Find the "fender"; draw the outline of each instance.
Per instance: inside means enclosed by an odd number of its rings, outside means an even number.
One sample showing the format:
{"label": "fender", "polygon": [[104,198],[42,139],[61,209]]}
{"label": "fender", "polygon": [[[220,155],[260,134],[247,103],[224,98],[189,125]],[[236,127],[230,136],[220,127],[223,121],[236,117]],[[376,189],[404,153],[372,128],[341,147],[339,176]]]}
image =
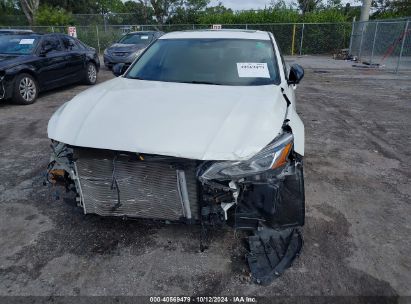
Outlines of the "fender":
{"label": "fender", "polygon": [[289,120],[288,124],[291,128],[294,136],[294,151],[302,156],[304,156],[305,148],[305,130],[304,125],[302,121],[296,112],[293,107],[289,107],[289,111],[288,111],[286,119],[287,119]]}

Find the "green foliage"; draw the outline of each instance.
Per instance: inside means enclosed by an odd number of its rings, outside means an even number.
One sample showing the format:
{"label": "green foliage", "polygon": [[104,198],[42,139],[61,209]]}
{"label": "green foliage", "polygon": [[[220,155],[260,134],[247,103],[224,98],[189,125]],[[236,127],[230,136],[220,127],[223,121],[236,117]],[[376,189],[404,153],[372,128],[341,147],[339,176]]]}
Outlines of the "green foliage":
{"label": "green foliage", "polygon": [[391,19],[401,17],[411,17],[411,0],[375,0],[371,3],[375,11],[372,15],[372,19]]}
{"label": "green foliage", "polygon": [[181,0],[174,3],[173,5],[167,21],[168,23],[177,24],[196,24],[199,17],[208,4],[210,0]]}
{"label": "green foliage", "polygon": [[6,26],[21,25],[27,25],[27,18],[25,17],[17,0],[0,0],[0,25]]}
{"label": "green foliage", "polygon": [[41,0],[41,6],[46,5],[50,7],[59,8],[64,8],[65,10],[74,14],[87,14],[98,13],[97,8],[97,2],[94,0]]}
{"label": "green foliage", "polygon": [[18,11],[16,1],[12,0],[0,0],[0,16],[3,15],[7,15],[15,13]]}
{"label": "green foliage", "polygon": [[231,13],[232,15],[233,11],[229,8],[226,8],[220,1],[217,6],[214,6],[205,8],[204,13],[209,15],[222,14],[227,13]]}
{"label": "green foliage", "polygon": [[124,24],[148,24],[151,22],[154,12],[152,8],[144,5],[143,3],[133,1],[129,0],[129,1],[124,2],[124,7],[122,13],[129,13],[133,14],[131,22],[127,21],[124,22]]}
{"label": "green foliage", "polygon": [[319,5],[321,5],[321,0],[298,0],[298,6],[299,8],[302,12],[304,14],[308,12],[312,12],[316,10]]}
{"label": "green foliage", "polygon": [[123,2],[120,0],[98,0],[96,1],[95,2],[97,7],[98,13],[105,14],[113,12],[118,12],[122,10],[124,6]]}
{"label": "green foliage", "polygon": [[343,22],[347,21],[346,17],[341,10],[335,9],[322,9],[324,10],[319,10],[310,12],[305,14],[302,18],[302,22],[314,23],[315,22]]}
{"label": "green foliage", "polygon": [[39,9],[36,15],[36,25],[51,25],[60,26],[73,24],[73,19],[71,13],[68,13],[65,9],[61,8],[54,8],[47,5],[42,5]]}
{"label": "green foliage", "polygon": [[245,11],[233,13],[232,11],[215,14],[206,10],[198,19],[198,23],[203,24],[252,24],[275,23],[299,23],[308,22],[312,23],[317,22],[344,22],[349,21],[343,9],[331,8],[327,8],[306,13],[307,14],[300,14],[297,10],[283,7],[285,6],[280,6],[280,8],[272,8],[259,11]]}

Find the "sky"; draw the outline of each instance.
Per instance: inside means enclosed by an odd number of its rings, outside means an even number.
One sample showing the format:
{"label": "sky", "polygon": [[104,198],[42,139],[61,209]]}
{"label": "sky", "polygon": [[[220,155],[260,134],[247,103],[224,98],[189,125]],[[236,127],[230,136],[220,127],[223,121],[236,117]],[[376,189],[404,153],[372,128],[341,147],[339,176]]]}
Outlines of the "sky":
{"label": "sky", "polygon": [[210,4],[211,5],[217,5],[220,1],[222,2],[224,6],[228,7],[234,10],[239,10],[256,9],[260,9],[265,7],[265,5],[269,5],[270,4],[270,0],[212,0]]}

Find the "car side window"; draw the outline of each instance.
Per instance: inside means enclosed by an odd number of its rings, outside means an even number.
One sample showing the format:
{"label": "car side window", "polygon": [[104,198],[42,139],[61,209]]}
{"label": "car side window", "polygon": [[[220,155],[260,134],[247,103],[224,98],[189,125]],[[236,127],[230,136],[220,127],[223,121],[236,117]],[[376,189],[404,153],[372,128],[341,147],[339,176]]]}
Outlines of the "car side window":
{"label": "car side window", "polygon": [[63,36],[62,39],[63,45],[65,50],[74,51],[80,50],[81,49],[77,43],[76,40],[71,37],[67,36]]}
{"label": "car side window", "polygon": [[57,37],[51,36],[49,36],[44,39],[42,43],[42,49],[50,48],[50,52],[55,51],[62,51],[62,47],[60,41]]}

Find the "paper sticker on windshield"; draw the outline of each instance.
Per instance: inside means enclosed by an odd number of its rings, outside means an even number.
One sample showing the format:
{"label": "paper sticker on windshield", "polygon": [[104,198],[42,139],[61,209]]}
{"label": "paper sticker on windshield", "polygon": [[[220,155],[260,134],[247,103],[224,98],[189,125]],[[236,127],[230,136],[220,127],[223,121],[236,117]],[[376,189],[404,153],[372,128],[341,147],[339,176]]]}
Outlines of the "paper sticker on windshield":
{"label": "paper sticker on windshield", "polygon": [[141,36],[141,39],[144,40],[148,40],[149,38],[149,36]]}
{"label": "paper sticker on windshield", "polygon": [[237,63],[238,74],[240,78],[270,78],[270,74],[269,72],[267,63]]}
{"label": "paper sticker on windshield", "polygon": [[35,39],[21,39],[19,43],[20,44],[33,44]]}

